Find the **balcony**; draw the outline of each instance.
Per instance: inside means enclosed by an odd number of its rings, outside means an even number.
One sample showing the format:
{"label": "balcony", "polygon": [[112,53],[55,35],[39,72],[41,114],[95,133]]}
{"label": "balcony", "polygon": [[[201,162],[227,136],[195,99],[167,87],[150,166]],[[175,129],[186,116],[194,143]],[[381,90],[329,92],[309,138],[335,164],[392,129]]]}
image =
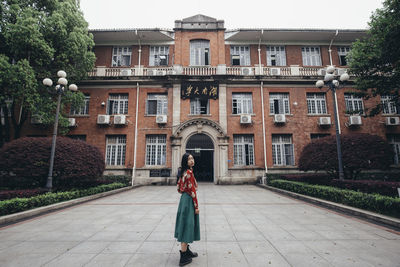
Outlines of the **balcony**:
{"label": "balcony", "polygon": [[[302,67],[295,65],[287,67],[261,67],[256,66],[240,67],[228,67],[224,65],[212,66],[185,66],[175,65],[168,67],[139,67],[129,68],[107,67],[100,67],[95,68],[90,72],[88,74],[89,78],[100,77],[110,77],[155,76],[181,75],[188,76],[211,76],[218,75],[252,77],[256,76],[279,77],[306,77],[325,76],[324,67]],[[342,73],[348,70],[340,67],[337,72]]]}

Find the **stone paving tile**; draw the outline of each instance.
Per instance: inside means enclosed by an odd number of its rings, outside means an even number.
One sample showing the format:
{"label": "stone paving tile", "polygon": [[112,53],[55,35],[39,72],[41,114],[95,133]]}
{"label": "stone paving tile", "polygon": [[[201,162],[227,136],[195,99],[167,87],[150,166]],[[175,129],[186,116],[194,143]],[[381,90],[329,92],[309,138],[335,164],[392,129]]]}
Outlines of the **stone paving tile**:
{"label": "stone paving tile", "polygon": [[[255,186],[219,186],[203,183],[199,183],[199,196],[201,241],[191,244],[191,249],[199,253],[199,257],[194,259],[190,266],[318,266],[400,266],[400,233],[322,208],[280,195]],[[0,228],[0,266],[57,266],[178,266],[180,244],[173,237],[177,207],[180,195],[176,193],[175,186],[149,186],[135,189],[34,218],[24,222]]]}

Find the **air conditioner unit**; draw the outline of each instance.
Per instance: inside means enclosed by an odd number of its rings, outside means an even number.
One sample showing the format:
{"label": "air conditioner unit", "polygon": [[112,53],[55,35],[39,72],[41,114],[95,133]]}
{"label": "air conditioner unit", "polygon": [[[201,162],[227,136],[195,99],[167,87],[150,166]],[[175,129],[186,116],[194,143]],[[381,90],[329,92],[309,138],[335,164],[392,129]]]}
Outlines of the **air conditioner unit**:
{"label": "air conditioner unit", "polygon": [[97,124],[109,124],[110,122],[110,115],[98,115],[97,122]]}
{"label": "air conditioner unit", "polygon": [[284,114],[275,114],[274,117],[274,123],[284,123],[286,122],[286,118]]}
{"label": "air conditioner unit", "polygon": [[167,115],[157,115],[156,118],[156,123],[160,124],[164,124],[167,123]]}
{"label": "air conditioner unit", "polygon": [[166,75],[166,71],[164,70],[157,70],[155,75],[159,76],[163,76]]}
{"label": "air conditioner unit", "polygon": [[121,69],[120,72],[120,76],[131,76],[131,69]]}
{"label": "air conditioner unit", "polygon": [[241,115],[240,116],[240,123],[243,124],[251,124],[252,120],[251,122],[251,115],[247,114],[243,114]]}
{"label": "air conditioner unit", "polygon": [[69,123],[69,127],[73,127],[77,126],[76,123],[76,119],[74,118],[68,118]]}
{"label": "air conditioner unit", "polygon": [[253,69],[250,67],[242,67],[241,70],[241,75],[253,75]]}
{"label": "air conditioner unit", "polygon": [[126,116],[124,115],[115,115],[114,118],[114,124],[121,125],[125,125],[126,123]]}
{"label": "air conditioner unit", "polygon": [[326,69],[319,69],[318,71],[318,75],[321,76],[325,76],[326,74]]}
{"label": "air conditioner unit", "polygon": [[400,118],[398,117],[386,117],[385,124],[389,126],[391,126],[400,125]]}
{"label": "air conditioner unit", "polygon": [[349,119],[349,124],[350,126],[355,125],[361,125],[362,123],[361,116],[350,116]]}
{"label": "air conditioner unit", "polygon": [[318,121],[318,124],[321,126],[330,126],[331,124],[331,118],[329,117],[320,117]]}
{"label": "air conditioner unit", "polygon": [[35,116],[35,115],[31,117],[31,124],[42,124],[43,122],[41,117],[39,116]]}
{"label": "air conditioner unit", "polygon": [[270,68],[270,75],[277,76],[275,75],[280,75],[280,68]]}

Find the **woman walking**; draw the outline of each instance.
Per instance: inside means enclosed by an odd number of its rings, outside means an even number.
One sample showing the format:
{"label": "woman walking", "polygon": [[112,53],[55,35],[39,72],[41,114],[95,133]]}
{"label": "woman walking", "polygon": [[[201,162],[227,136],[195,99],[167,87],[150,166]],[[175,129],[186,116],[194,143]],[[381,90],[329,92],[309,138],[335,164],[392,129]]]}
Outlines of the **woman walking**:
{"label": "woman walking", "polygon": [[192,262],[192,258],[198,256],[197,252],[192,252],[189,247],[189,243],[200,240],[199,211],[197,196],[197,182],[193,174],[194,159],[192,155],[188,153],[185,153],[182,158],[181,165],[181,177],[179,178],[177,186],[178,192],[182,194],[180,200],[176,218],[175,232],[174,237],[181,243],[180,258],[179,266],[183,266]]}

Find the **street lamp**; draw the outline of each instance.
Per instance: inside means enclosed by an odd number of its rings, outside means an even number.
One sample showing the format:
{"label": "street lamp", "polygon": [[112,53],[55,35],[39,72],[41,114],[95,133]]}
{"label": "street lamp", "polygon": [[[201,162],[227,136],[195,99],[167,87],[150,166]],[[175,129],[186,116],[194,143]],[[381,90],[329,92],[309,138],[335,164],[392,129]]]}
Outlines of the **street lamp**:
{"label": "street lamp", "polygon": [[[336,100],[336,90],[339,89],[340,83],[337,79],[338,75],[335,75],[335,67],[331,65],[326,68],[326,74],[323,80],[318,80],[315,85],[321,89],[325,84],[332,91],[334,110],[334,114],[336,133],[337,153],[338,155],[339,179],[342,180],[344,179],[344,173],[343,168],[342,157],[340,137],[338,120]],[[347,73],[343,73],[338,79],[343,83],[349,80],[349,76]]]}
{"label": "street lamp", "polygon": [[[58,85],[55,86],[55,89],[58,95],[56,114],[52,139],[51,155],[50,160],[50,164],[48,176],[46,186],[47,189],[50,190],[52,189],[53,175],[53,171],[55,151],[57,133],[59,116],[60,105],[61,101],[61,97],[68,82],[66,78],[67,75],[65,71],[61,70],[57,72],[57,76],[59,77],[58,81]],[[53,81],[48,78],[44,78],[43,83],[44,85],[49,87],[53,85]],[[74,92],[78,90],[78,87],[74,84],[70,84],[68,88],[69,88],[70,91],[74,91]]]}

